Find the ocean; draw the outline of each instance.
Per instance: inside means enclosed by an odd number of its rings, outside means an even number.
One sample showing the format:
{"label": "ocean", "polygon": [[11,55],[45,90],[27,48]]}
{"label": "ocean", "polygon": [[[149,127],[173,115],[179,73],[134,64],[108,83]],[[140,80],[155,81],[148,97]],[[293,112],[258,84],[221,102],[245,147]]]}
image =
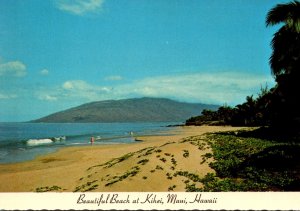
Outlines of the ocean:
{"label": "ocean", "polygon": [[0,123],[0,163],[13,163],[31,160],[37,156],[46,154],[57,151],[59,148],[71,146],[82,146],[91,145],[90,140],[93,135],[95,139],[94,145],[115,144],[123,143],[127,144],[135,142],[134,136],[138,136],[159,134],[160,132],[170,130],[167,125],[177,124],[179,123],[162,122],[154,123]]}

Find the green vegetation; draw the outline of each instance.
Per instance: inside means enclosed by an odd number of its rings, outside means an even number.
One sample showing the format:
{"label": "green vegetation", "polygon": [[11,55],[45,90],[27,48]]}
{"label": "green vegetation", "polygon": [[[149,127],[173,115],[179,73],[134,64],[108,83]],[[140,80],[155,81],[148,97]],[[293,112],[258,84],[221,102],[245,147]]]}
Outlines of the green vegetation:
{"label": "green vegetation", "polygon": [[177,143],[175,142],[168,142],[166,143],[161,145],[160,147],[163,147],[167,145]]}
{"label": "green vegetation", "polygon": [[130,169],[131,170],[125,172],[124,174],[120,176],[116,176],[112,179],[115,179],[109,182],[110,183],[105,184],[105,186],[110,186],[127,178],[128,177],[132,177],[136,175],[136,173],[137,175],[140,169],[140,167],[136,166],[134,166],[134,167]]}
{"label": "green vegetation", "polygon": [[173,177],[172,177],[171,173],[166,173],[167,179],[172,180]]}
{"label": "green vegetation", "polygon": [[164,158],[160,158],[161,161],[165,163],[167,160]]}
{"label": "green vegetation", "polygon": [[202,155],[202,160],[201,164],[205,163],[208,159],[213,157],[213,154],[211,153],[205,153],[207,154]]}
{"label": "green vegetation", "polygon": [[92,168],[99,167],[110,168],[115,165],[128,159],[134,155],[135,153],[136,152],[131,153],[133,152],[126,154],[118,158],[115,158],[103,164],[96,165],[89,168],[86,170],[91,170]]}
{"label": "green vegetation", "polygon": [[[141,156],[146,156],[152,154],[156,147],[149,147],[149,149],[142,155]],[[139,156],[140,157],[140,156]]]}
{"label": "green vegetation", "polygon": [[[105,163],[97,165],[90,167],[87,169],[88,171],[92,169],[92,168],[99,167],[110,168],[119,163],[129,159],[131,157],[137,154],[139,154],[138,157],[139,158],[143,156],[146,156],[152,154],[153,150],[157,148],[155,147],[149,147],[145,148],[135,152],[131,152],[124,155],[120,157],[111,159],[111,160]],[[145,159],[139,162],[146,164],[144,163],[146,163],[148,159]],[[145,151],[147,151],[143,154],[140,154],[144,152]]]}
{"label": "green vegetation", "polygon": [[177,164],[177,160],[176,162],[175,158],[172,158],[171,161],[174,166],[178,165]]}
{"label": "green vegetation", "polygon": [[203,141],[205,139],[203,135],[203,137],[201,136],[202,137],[198,136],[193,136],[186,138],[181,141],[180,143],[185,143],[187,142],[195,146],[198,146],[199,151],[200,150],[204,150],[207,144],[207,143]]}
{"label": "green vegetation", "polygon": [[[285,139],[262,139],[256,137],[257,131],[250,131],[228,132],[212,134],[207,135],[206,141],[212,148],[213,153],[207,153],[202,157],[209,158],[213,157],[214,161],[209,164],[214,169],[216,173],[209,173],[202,178],[195,174],[185,171],[178,171],[173,175],[186,177],[190,181],[186,183],[186,191],[300,191],[300,148],[299,139],[294,139],[290,142]],[[197,188],[195,182],[201,182],[204,187]],[[195,141],[195,138],[190,140]]]}
{"label": "green vegetation", "polygon": [[138,164],[144,165],[149,162],[149,159],[145,159],[138,161],[137,165]]}
{"label": "green vegetation", "polygon": [[206,124],[213,125],[222,125],[245,126],[255,126],[270,125],[271,121],[271,116],[269,108],[267,107],[267,103],[271,100],[272,90],[270,90],[266,87],[267,88],[261,88],[261,92],[256,99],[252,96],[246,96],[246,102],[242,104],[237,105],[233,108],[229,106],[225,105],[220,107],[217,111],[213,111],[204,109],[200,116],[192,117],[186,121],[186,125],[202,125]]}
{"label": "green vegetation", "polygon": [[174,186],[170,186],[168,189],[168,191],[173,191],[176,187],[176,185],[172,185]]}
{"label": "green vegetation", "polygon": [[251,137],[253,132],[249,131],[250,132],[242,132],[238,134],[231,133],[215,134],[208,137],[213,150],[215,162],[211,163],[211,167],[216,171],[216,176],[223,178],[228,178],[225,182],[230,183],[237,184],[245,189],[249,189],[254,188],[260,190],[268,189],[269,190],[291,190],[300,188],[299,168],[300,158],[300,146],[298,142],[287,143],[288,141],[284,139],[275,141],[273,140],[265,140]]}
{"label": "green vegetation", "polygon": [[46,186],[44,187],[40,187],[36,188],[36,192],[45,192],[58,191],[62,190],[62,188],[57,186],[54,186],[50,187]]}
{"label": "green vegetation", "polygon": [[189,151],[187,150],[183,150],[184,154],[183,152],[183,157],[185,158],[189,157]]}
{"label": "green vegetation", "polygon": [[[135,152],[137,154],[139,154],[141,155],[138,155],[138,159],[139,158],[143,156],[146,156],[152,154],[153,150],[157,147],[149,147],[145,148]],[[139,153],[145,152],[143,151],[147,151],[143,154],[142,154]]]}
{"label": "green vegetation", "polygon": [[177,175],[182,176],[183,176],[194,182],[201,182],[201,178],[197,175],[192,173],[190,173],[187,171],[176,171],[178,172],[174,173],[174,176],[179,176]]}
{"label": "green vegetation", "polygon": [[158,165],[157,165],[155,169],[158,170],[163,170],[163,167],[162,167]]}
{"label": "green vegetation", "polygon": [[95,183],[99,180],[93,180],[95,181],[87,182],[87,183],[80,186],[78,186],[76,187],[74,192],[79,192],[77,191],[84,192],[85,192],[97,189],[97,188],[99,185],[93,183]]}

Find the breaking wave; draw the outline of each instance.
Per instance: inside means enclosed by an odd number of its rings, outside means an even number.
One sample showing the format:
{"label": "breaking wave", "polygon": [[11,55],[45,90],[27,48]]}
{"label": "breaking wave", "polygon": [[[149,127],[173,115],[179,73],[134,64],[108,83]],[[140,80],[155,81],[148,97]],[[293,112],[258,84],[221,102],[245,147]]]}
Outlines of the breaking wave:
{"label": "breaking wave", "polygon": [[38,145],[49,144],[53,143],[54,142],[50,139],[30,139],[27,141],[27,145],[34,146]]}
{"label": "breaking wave", "polygon": [[47,144],[51,144],[57,142],[65,141],[66,139],[66,137],[64,136],[60,136],[62,137],[56,137],[49,139],[51,138],[41,139],[31,139],[27,140],[26,144],[30,146],[34,146]]}

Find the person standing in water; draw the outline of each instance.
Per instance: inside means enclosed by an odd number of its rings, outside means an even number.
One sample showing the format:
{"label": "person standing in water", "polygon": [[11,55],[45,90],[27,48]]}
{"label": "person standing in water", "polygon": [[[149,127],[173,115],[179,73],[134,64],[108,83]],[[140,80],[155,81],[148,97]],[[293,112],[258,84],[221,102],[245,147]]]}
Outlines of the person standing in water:
{"label": "person standing in water", "polygon": [[91,144],[92,146],[95,140],[93,136],[92,136],[90,140]]}

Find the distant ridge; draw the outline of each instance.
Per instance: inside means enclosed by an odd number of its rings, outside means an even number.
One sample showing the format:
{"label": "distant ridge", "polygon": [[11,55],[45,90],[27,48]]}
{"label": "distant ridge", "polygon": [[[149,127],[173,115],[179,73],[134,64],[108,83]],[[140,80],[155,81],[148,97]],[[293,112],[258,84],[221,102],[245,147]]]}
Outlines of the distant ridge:
{"label": "distant ridge", "polygon": [[38,123],[40,122],[51,123],[77,123],[100,122],[107,122],[105,123],[114,122],[177,122],[184,121],[192,116],[199,115],[203,109],[209,109],[216,110],[219,106],[210,104],[188,103],[180,102],[164,98],[151,98],[146,97],[142,98],[138,98],[119,100],[98,101],[85,104],[55,113],[49,115],[36,120],[30,121]]}

